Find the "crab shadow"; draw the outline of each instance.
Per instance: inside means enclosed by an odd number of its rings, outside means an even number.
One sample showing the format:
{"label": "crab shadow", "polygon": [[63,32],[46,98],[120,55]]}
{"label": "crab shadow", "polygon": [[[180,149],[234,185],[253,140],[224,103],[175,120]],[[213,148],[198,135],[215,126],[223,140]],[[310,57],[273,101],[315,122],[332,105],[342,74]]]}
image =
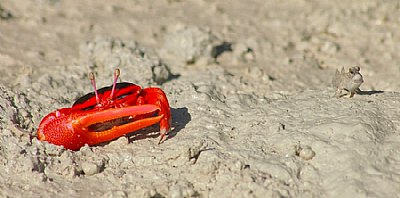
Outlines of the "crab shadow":
{"label": "crab shadow", "polygon": [[384,93],[384,91],[377,91],[373,90],[369,91],[364,91],[362,90],[357,94],[362,95],[372,95]]}
{"label": "crab shadow", "polygon": [[[182,129],[186,127],[187,123],[191,122],[191,116],[188,111],[189,110],[185,107],[181,108],[171,108],[172,126],[171,125],[172,130],[168,133],[168,138],[165,140],[167,141],[172,138],[176,136]],[[155,126],[148,127],[131,133],[127,135],[129,143],[130,143],[137,140],[149,138],[155,138],[159,137],[159,126],[157,125],[153,125]]]}

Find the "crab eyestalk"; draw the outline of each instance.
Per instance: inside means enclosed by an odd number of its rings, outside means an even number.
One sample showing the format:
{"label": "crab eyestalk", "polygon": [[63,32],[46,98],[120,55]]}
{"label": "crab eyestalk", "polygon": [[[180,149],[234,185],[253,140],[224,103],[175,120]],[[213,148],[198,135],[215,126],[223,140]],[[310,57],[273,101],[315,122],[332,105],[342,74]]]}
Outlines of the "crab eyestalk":
{"label": "crab eyestalk", "polygon": [[117,69],[115,69],[114,74],[114,79],[112,89],[110,96],[111,101],[114,97],[116,85],[118,79],[120,75],[120,71],[117,67]]}
{"label": "crab eyestalk", "polygon": [[100,104],[100,99],[98,94],[95,80],[95,76],[93,72],[90,72],[88,75],[89,78],[94,89],[95,96],[96,98],[96,103],[99,104]]}

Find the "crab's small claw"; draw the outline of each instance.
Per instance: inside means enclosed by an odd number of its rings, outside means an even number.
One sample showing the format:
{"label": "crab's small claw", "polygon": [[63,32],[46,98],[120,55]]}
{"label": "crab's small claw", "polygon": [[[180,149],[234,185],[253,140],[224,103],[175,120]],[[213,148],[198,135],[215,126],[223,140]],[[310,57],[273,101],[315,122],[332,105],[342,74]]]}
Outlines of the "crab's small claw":
{"label": "crab's small claw", "polygon": [[164,91],[159,88],[156,88],[152,87],[150,88],[146,88],[142,90],[140,97],[138,97],[137,102],[138,105],[145,104],[152,104],[157,106],[160,108],[159,115],[163,115],[163,116],[160,121],[160,139],[158,145],[167,139],[167,135],[170,130],[172,121],[171,116],[169,103]]}

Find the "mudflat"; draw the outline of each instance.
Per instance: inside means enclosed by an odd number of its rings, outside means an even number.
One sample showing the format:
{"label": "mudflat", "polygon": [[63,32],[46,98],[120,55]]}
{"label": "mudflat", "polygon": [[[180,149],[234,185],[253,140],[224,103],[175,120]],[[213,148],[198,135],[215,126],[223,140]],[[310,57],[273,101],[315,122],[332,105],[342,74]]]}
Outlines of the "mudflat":
{"label": "mudflat", "polygon": [[[398,197],[400,193],[400,131],[399,54],[400,4],[397,0],[342,1],[293,0],[285,1],[271,0],[227,1],[205,0],[136,0],[132,1],[46,0],[2,0],[0,7],[0,197],[7,197],[382,197]],[[172,130],[164,143],[158,145],[158,125],[150,127],[97,146],[84,146],[78,151],[71,151],[36,139],[37,127],[44,116],[57,109],[70,106],[81,96],[94,91],[87,76],[90,71],[96,74],[98,87],[111,86],[115,68],[121,69],[120,82],[130,82],[145,87],[159,87],[164,90],[170,102],[172,118]],[[357,67],[361,68],[363,82],[354,96],[335,97],[336,89],[331,83],[337,69]]]}

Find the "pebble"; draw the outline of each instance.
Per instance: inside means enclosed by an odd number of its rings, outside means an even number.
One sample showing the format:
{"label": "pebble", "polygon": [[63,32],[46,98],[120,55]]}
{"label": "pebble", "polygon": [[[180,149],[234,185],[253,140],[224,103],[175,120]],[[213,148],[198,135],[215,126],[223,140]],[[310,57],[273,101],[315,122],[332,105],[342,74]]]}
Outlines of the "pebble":
{"label": "pebble", "polygon": [[100,167],[94,163],[87,162],[83,162],[81,165],[82,171],[83,171],[85,175],[92,175],[96,174],[100,172]]}
{"label": "pebble", "polygon": [[309,160],[313,158],[316,154],[312,149],[311,147],[307,146],[302,147],[299,145],[297,145],[296,148],[296,155],[300,157],[305,160]]}

